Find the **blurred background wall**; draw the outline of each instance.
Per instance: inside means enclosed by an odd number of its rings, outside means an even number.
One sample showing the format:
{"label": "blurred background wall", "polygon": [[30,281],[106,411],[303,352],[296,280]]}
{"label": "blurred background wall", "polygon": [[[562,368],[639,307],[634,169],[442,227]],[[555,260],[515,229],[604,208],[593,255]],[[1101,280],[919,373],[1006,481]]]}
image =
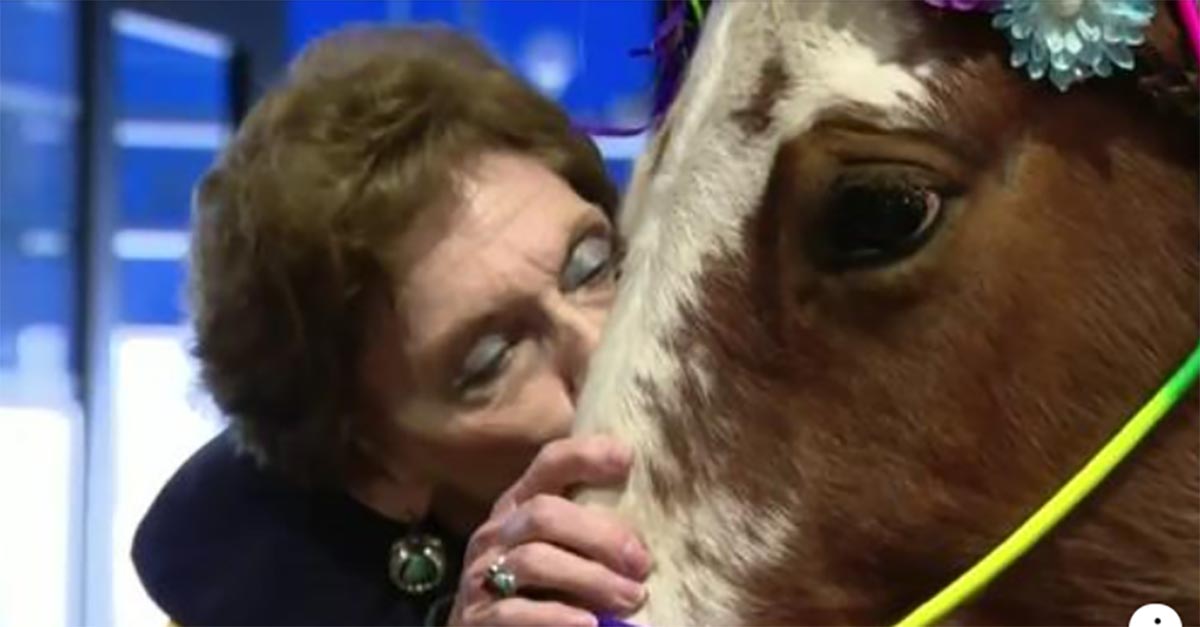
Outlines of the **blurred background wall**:
{"label": "blurred background wall", "polygon": [[[475,34],[516,71],[565,106],[581,122],[611,126],[643,125],[649,113],[653,68],[648,58],[630,58],[628,51],[651,41],[657,16],[654,0],[436,0],[110,1],[4,0],[0,2],[0,500],[0,626],[163,625],[166,619],[143,593],[128,558],[131,536],[142,513],[178,464],[221,428],[221,421],[196,385],[182,298],[191,185],[215,156],[252,100],[281,73],[287,59],[313,38],[348,22],[442,22]],[[623,184],[643,137],[601,140],[610,171]]]}

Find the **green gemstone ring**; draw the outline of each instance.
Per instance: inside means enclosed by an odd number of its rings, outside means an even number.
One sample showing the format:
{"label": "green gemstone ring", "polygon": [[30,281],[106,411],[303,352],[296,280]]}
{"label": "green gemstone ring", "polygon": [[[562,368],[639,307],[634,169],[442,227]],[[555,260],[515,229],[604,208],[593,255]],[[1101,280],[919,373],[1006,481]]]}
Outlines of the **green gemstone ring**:
{"label": "green gemstone ring", "polygon": [[402,591],[411,595],[418,595],[426,593],[437,587],[443,580],[446,572],[444,549],[441,540],[431,535],[411,535],[395,542],[391,547],[389,563],[389,576],[394,585]]}
{"label": "green gemstone ring", "polygon": [[488,569],[484,578],[485,588],[499,598],[509,598],[516,595],[517,587],[517,582],[515,574],[505,566],[505,558],[502,554]]}

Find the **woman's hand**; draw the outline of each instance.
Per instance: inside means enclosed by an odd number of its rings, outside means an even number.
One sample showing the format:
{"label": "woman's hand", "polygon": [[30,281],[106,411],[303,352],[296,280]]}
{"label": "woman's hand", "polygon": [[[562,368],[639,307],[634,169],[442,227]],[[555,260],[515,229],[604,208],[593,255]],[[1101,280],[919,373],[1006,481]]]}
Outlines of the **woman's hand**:
{"label": "woman's hand", "polygon": [[[570,438],[549,443],[540,452],[523,476],[499,498],[489,519],[474,533],[466,550],[463,574],[449,622],[453,625],[596,625],[592,610],[626,615],[642,604],[645,596],[644,581],[650,570],[650,556],[633,531],[610,512],[582,507],[562,497],[567,488],[582,484],[601,485],[624,481],[631,463],[631,451],[613,439],[599,436]],[[503,568],[513,574],[518,588],[515,595],[504,599],[486,583],[489,568],[502,560]],[[536,590],[536,599],[524,594]]]}

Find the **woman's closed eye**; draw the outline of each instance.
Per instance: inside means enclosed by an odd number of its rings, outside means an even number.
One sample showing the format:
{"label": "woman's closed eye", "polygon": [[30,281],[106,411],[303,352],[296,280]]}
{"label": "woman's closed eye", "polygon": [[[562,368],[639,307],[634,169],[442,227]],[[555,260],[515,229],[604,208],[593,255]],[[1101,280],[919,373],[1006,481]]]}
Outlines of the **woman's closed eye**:
{"label": "woman's closed eye", "polygon": [[585,237],[578,241],[570,253],[562,271],[560,280],[561,288],[566,292],[574,291],[583,286],[606,277],[612,268],[613,256],[613,244],[608,234],[598,234]]}
{"label": "woman's closed eye", "polygon": [[467,396],[485,389],[503,373],[509,362],[513,347],[509,339],[502,334],[496,333],[487,335],[479,339],[462,362],[459,374],[454,383],[455,390],[462,396]]}

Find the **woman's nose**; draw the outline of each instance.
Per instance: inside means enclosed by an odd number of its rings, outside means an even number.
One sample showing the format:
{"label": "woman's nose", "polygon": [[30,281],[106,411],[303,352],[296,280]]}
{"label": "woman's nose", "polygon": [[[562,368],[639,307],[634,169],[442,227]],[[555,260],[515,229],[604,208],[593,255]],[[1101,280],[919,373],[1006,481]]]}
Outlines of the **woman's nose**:
{"label": "woman's nose", "polygon": [[572,399],[576,398],[582,387],[591,355],[598,346],[606,312],[601,308],[582,306],[572,302],[559,293],[548,298],[547,308],[555,329],[556,348],[563,378]]}

